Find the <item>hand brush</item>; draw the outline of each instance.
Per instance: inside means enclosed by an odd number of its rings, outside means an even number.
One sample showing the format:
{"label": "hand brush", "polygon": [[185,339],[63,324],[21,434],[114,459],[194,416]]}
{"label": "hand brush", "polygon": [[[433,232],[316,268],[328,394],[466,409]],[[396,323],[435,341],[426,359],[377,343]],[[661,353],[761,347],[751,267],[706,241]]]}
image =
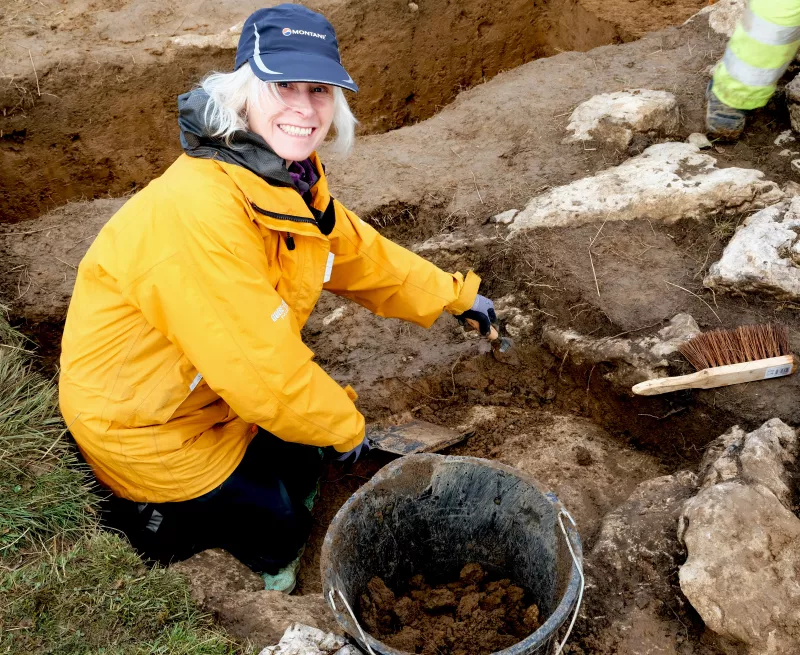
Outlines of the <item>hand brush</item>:
{"label": "hand brush", "polygon": [[797,361],[790,349],[787,328],[782,325],[768,324],[741,326],[731,330],[716,330],[698,335],[679,347],[680,351],[699,372],[687,375],[649,380],[635,385],[631,390],[637,395],[655,395],[680,390],[696,388],[704,389],[774,378],[789,375],[797,370]]}

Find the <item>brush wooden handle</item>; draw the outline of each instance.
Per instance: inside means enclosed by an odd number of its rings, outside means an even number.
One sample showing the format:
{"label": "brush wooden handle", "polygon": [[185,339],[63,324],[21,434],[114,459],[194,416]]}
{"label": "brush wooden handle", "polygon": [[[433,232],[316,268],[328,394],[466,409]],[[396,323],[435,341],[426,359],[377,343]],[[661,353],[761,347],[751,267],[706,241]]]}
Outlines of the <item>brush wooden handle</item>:
{"label": "brush wooden handle", "polygon": [[[490,326],[490,331],[486,338],[490,341],[496,340],[499,336],[498,332],[494,326]],[[466,322],[472,327],[480,332],[480,326],[477,320],[471,319],[466,319]]]}
{"label": "brush wooden handle", "polygon": [[632,391],[638,395],[655,395],[687,389],[706,389],[785,376],[795,372],[797,368],[797,361],[793,355],[777,357],[705,369],[692,374],[665,378],[660,378],[646,381],[633,386]]}

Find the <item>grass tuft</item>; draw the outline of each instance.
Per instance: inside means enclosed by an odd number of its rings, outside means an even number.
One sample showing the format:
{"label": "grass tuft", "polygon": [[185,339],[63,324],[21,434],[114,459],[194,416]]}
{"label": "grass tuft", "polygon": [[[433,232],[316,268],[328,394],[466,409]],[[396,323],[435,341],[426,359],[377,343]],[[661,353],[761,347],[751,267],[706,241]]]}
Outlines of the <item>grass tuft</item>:
{"label": "grass tuft", "polygon": [[190,597],[186,580],[173,570],[145,566],[127,542],[118,535],[101,530],[98,523],[98,498],[93,494],[89,470],[78,463],[57,407],[57,391],[54,383],[32,371],[27,341],[0,316],[0,653],[51,653],[55,654],[100,653],[111,655],[134,654],[219,655],[243,651],[198,610]]}
{"label": "grass tuft", "polygon": [[96,499],[90,492],[88,472],[80,467],[67,442],[65,428],[57,408],[55,385],[32,370],[26,340],[0,317],[0,562],[22,554],[51,549],[53,540],[73,541],[96,526]]}
{"label": "grass tuft", "polygon": [[192,653],[213,655],[234,652],[235,644],[214,628],[191,601],[186,581],[177,573],[169,569],[145,567],[127,543],[115,534],[99,530],[49,560],[43,559],[18,568],[5,577],[0,584],[0,635],[0,652],[37,652],[45,648],[48,652],[69,654],[85,652],[122,653]]}

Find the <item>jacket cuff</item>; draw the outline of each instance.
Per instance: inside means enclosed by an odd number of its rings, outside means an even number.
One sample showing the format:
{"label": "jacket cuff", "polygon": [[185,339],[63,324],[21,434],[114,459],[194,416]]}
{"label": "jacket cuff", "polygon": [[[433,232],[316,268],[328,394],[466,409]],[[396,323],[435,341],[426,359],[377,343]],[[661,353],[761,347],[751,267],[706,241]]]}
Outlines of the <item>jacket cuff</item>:
{"label": "jacket cuff", "polygon": [[346,453],[352,450],[358,446],[364,439],[365,434],[365,430],[362,430],[358,436],[351,441],[339,444],[335,444],[333,447],[337,452],[342,453]]}
{"label": "jacket cuff", "polygon": [[[476,298],[481,280],[473,271],[469,271],[464,281],[457,299],[445,308],[447,312],[453,315],[459,315],[471,308]],[[454,276],[461,277],[458,273]]]}

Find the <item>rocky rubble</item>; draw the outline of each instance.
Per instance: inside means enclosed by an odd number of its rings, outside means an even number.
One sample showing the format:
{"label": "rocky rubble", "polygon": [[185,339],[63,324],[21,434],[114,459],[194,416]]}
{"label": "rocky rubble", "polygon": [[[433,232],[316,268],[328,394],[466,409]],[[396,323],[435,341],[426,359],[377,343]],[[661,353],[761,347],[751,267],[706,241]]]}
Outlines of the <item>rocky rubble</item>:
{"label": "rocky rubble", "polygon": [[678,536],[686,546],[688,557],[679,574],[681,589],[709,628],[726,638],[745,643],[752,655],[773,655],[797,652],[800,641],[800,551],[800,519],[792,512],[793,486],[792,473],[797,462],[798,440],[796,431],[778,419],[772,419],[750,434],[736,427],[712,442],[701,465],[698,494],[685,503],[682,511]]}
{"label": "rocky rubble", "polygon": [[567,130],[571,134],[565,139],[565,143],[599,141],[623,150],[628,147],[636,134],[672,135],[678,131],[680,124],[680,113],[677,100],[670,92],[645,89],[637,89],[596,95],[582,103],[571,114]]}
{"label": "rocky rubble", "polygon": [[693,317],[687,314],[678,314],[663,328],[655,335],[636,338],[596,338],[579,334],[573,330],[550,325],[544,328],[542,337],[546,346],[557,355],[570,358],[572,362],[578,365],[586,364],[593,365],[603,362],[611,363],[615,367],[604,377],[621,386],[630,386],[645,380],[669,375],[669,357],[678,352],[678,347],[700,333],[700,329]]}
{"label": "rocky rubble", "polygon": [[733,34],[736,26],[747,5],[747,0],[720,0],[699,11],[698,15],[708,15],[709,27],[714,31],[729,37]]}
{"label": "rocky rubble", "polygon": [[790,83],[786,85],[785,90],[790,119],[792,127],[795,131],[800,131],[800,76],[796,76]]}
{"label": "rocky rubble", "polygon": [[697,480],[695,475],[687,470],[670,475],[657,477],[640,484],[627,499],[605,517],[596,544],[586,559],[587,589],[585,603],[594,619],[588,626],[587,644],[592,644],[594,639],[600,639],[604,646],[603,652],[612,652],[621,655],[672,655],[697,651],[684,650],[689,620],[674,574],[683,556],[683,549],[677,539],[675,530],[683,503],[695,493]]}
{"label": "rocky rubble", "polygon": [[322,631],[316,628],[299,623],[294,623],[287,628],[277,645],[265,647],[259,655],[360,655],[360,651],[352,645],[348,645],[343,637],[339,635]]}
{"label": "rocky rubble", "polygon": [[718,291],[737,293],[751,293],[782,299],[800,299],[800,241],[797,236],[800,229],[800,198],[796,197],[790,201],[785,201],[762,210],[746,219],[739,227],[725,249],[720,260],[712,265],[704,281],[705,287]]}
{"label": "rocky rubble", "polygon": [[522,231],[540,227],[552,227],[644,218],[669,224],[683,218],[701,219],[709,216],[758,209],[777,203],[784,198],[784,194],[775,183],[764,179],[764,173],[758,170],[738,168],[717,168],[715,159],[688,143],[669,142],[655,145],[618,166],[553,189],[533,198],[514,219],[509,228],[512,236],[518,236]]}

